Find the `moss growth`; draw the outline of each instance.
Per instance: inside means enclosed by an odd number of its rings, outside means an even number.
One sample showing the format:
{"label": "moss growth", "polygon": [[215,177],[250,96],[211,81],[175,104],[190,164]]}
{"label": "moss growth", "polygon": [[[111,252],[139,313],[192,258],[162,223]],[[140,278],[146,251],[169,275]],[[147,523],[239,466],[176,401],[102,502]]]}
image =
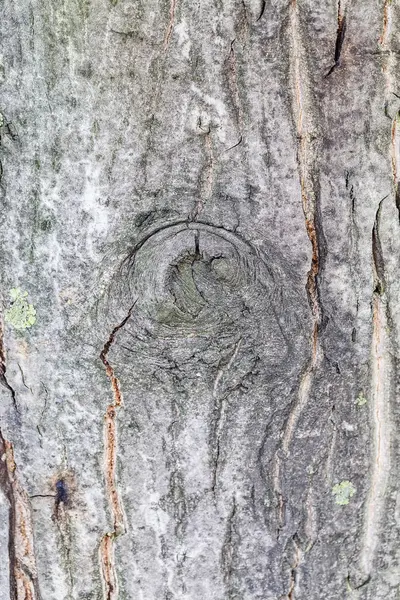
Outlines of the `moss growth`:
{"label": "moss growth", "polygon": [[335,497],[335,503],[339,505],[345,505],[349,504],[350,498],[356,493],[356,489],[354,485],[349,481],[345,480],[335,485],[332,489],[332,493]]}
{"label": "moss growth", "polygon": [[364,395],[363,392],[360,392],[355,402],[356,405],[360,407],[365,405],[367,403],[367,399]]}
{"label": "moss growth", "polygon": [[29,303],[27,299],[29,293],[18,288],[14,288],[10,290],[10,295],[12,302],[10,308],[5,313],[5,321],[15,329],[20,330],[31,327],[36,321],[36,311],[33,305]]}

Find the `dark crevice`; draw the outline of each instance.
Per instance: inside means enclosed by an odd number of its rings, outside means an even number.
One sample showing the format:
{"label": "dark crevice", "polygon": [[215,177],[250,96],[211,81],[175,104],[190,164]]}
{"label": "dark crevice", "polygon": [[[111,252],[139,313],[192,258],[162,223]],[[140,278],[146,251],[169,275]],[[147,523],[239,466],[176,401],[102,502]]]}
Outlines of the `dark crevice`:
{"label": "dark crevice", "polygon": [[328,72],[325,77],[330,76],[335,69],[340,66],[341,53],[342,51],[345,36],[346,28],[346,16],[344,12],[342,13],[340,0],[339,0],[338,7],[338,18],[337,33],[335,47],[334,59],[334,63]]}
{"label": "dark crevice", "polygon": [[16,397],[16,393],[13,387],[9,384],[7,379],[5,375],[5,365],[0,363],[0,381],[1,383],[10,393],[13,405],[17,413],[19,413],[20,412],[18,406]]}
{"label": "dark crevice", "polygon": [[335,48],[335,64],[338,65],[340,60],[345,34],[346,28],[346,19],[345,15],[338,17],[338,26],[336,43]]}
{"label": "dark crevice", "polygon": [[260,21],[263,16],[265,12],[266,4],[266,0],[262,0],[260,12],[258,18],[257,17],[256,22]]}
{"label": "dark crevice", "polygon": [[34,494],[29,496],[30,499],[37,498],[54,498],[57,496],[54,494]]}
{"label": "dark crevice", "polygon": [[229,151],[239,146],[242,142],[242,135],[240,135],[238,142],[233,145],[225,150],[225,152]]}
{"label": "dark crevice", "polygon": [[382,204],[384,200],[383,198],[379,204],[376,214],[374,225],[372,231],[372,252],[374,271],[374,293],[375,293],[381,296],[385,292],[386,282],[385,284],[384,261],[382,247],[379,235],[379,228]]}
{"label": "dark crevice", "polygon": [[14,389],[10,384],[6,376],[6,359],[4,343],[4,333],[2,325],[0,328],[0,382],[10,393],[13,405],[17,413],[19,414],[19,409],[17,404],[16,393]]}
{"label": "dark crevice", "polygon": [[395,187],[395,202],[396,208],[398,212],[399,221],[400,223],[400,186],[398,182],[396,182]]}
{"label": "dark crevice", "polygon": [[123,328],[131,316],[134,308],[136,304],[136,300],[129,310],[126,316],[121,323],[114,328],[111,333],[100,354],[100,358],[107,370],[110,366],[110,365],[107,359],[107,356],[109,352],[110,348],[114,341],[116,335],[119,330]]}
{"label": "dark crevice", "polygon": [[[313,188],[315,196],[315,205],[313,219],[309,221],[306,220],[307,231],[312,247],[312,261],[306,286],[310,306],[312,311],[317,320],[317,335],[324,331],[328,322],[321,299],[320,282],[324,268],[327,252],[327,244],[323,228],[320,201],[320,195],[319,174],[315,173],[313,177]],[[314,314],[315,309],[318,314]]]}

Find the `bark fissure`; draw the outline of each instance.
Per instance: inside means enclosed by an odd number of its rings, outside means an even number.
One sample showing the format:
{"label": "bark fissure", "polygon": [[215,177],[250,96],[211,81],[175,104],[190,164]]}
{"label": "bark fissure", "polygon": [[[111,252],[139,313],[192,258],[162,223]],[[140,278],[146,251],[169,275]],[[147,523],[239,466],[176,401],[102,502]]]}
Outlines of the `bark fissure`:
{"label": "bark fissure", "polygon": [[123,328],[131,317],[136,301],[131,307],[122,322],[113,329],[100,354],[100,358],[105,368],[106,374],[110,381],[113,394],[113,402],[107,406],[105,417],[104,437],[105,453],[105,481],[113,523],[113,529],[102,536],[99,551],[100,555],[101,571],[105,600],[116,600],[118,596],[118,584],[114,556],[114,542],[117,537],[125,533],[126,528],[123,508],[121,499],[117,489],[116,474],[117,448],[117,412],[123,403],[123,399],[119,381],[112,366],[107,358],[111,347],[119,330]]}
{"label": "bark fissure", "polygon": [[[307,71],[296,0],[292,0],[290,7],[289,33],[290,39],[290,64],[292,88],[292,101],[293,119],[296,126],[298,141],[298,147],[297,156],[302,203],[306,229],[312,251],[311,266],[307,276],[306,289],[311,310],[313,324],[311,335],[311,358],[300,380],[297,398],[290,408],[290,412],[285,425],[282,438],[282,448],[286,457],[289,452],[290,446],[298,420],[308,401],[315,370],[320,362],[320,349],[319,334],[321,325],[323,321],[323,313],[320,299],[318,283],[321,267],[321,228],[318,215],[319,208],[318,203],[316,145],[317,141],[316,128],[313,121],[314,108],[311,98],[311,87],[307,77]],[[282,459],[277,455],[276,459],[274,479],[279,498],[279,516],[282,523],[284,503],[281,496],[280,473]]]}
{"label": "bark fissure", "polygon": [[321,268],[321,249],[323,240],[322,229],[319,218],[316,146],[318,142],[317,129],[314,122],[315,111],[311,97],[312,93],[308,76],[297,4],[297,0],[292,0],[289,9],[290,64],[292,97],[292,111],[298,139],[297,158],[302,204],[306,230],[312,249],[311,265],[307,275],[306,290],[312,315],[311,348],[311,357],[300,379],[297,397],[291,404],[282,435],[280,448],[284,451],[282,457],[279,450],[275,453],[273,474],[274,488],[277,498],[278,524],[277,535],[278,539],[285,520],[285,502],[283,496],[281,477],[282,462],[290,455],[290,447],[298,421],[308,402],[315,371],[321,359],[321,352],[319,334],[323,319],[323,312],[319,292],[318,280]]}

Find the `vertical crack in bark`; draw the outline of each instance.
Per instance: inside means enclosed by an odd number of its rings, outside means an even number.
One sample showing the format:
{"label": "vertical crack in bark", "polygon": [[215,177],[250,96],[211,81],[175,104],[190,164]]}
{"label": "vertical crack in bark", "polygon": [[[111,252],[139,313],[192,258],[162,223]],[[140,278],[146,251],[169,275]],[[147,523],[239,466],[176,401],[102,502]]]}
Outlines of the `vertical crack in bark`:
{"label": "vertical crack in bark", "polygon": [[372,314],[373,318],[372,331],[371,365],[372,369],[371,394],[371,412],[373,436],[372,465],[371,483],[365,509],[365,534],[361,557],[361,564],[367,575],[370,574],[378,542],[380,523],[384,513],[385,503],[385,493],[387,485],[390,465],[390,394],[392,374],[390,351],[390,342],[388,334],[389,318],[389,310],[385,279],[383,254],[379,234],[379,225],[383,199],[379,204],[372,233],[372,248],[374,287],[372,298]]}
{"label": "vertical crack in bark", "polygon": [[116,476],[117,446],[117,412],[123,403],[123,399],[119,381],[115,374],[114,370],[107,357],[118,331],[124,327],[131,316],[136,302],[131,307],[123,321],[113,329],[101,352],[100,357],[110,382],[113,393],[113,402],[107,406],[104,422],[105,466],[105,481],[113,523],[113,530],[102,536],[99,552],[105,600],[118,600],[118,584],[114,556],[114,542],[117,537],[124,534],[126,529],[122,502],[117,489]]}
{"label": "vertical crack in bark", "polygon": [[10,505],[9,528],[9,557],[10,579],[10,600],[41,600],[34,550],[34,541],[30,502],[26,492],[19,482],[17,476],[17,469],[14,457],[13,445],[5,439],[0,430],[0,485]]}
{"label": "vertical crack in bark", "polygon": [[[293,405],[285,426],[282,439],[282,449],[287,456],[297,422],[308,401],[315,371],[320,361],[320,350],[319,333],[323,318],[323,313],[319,295],[318,280],[321,267],[321,258],[322,232],[318,215],[318,199],[316,158],[318,149],[318,137],[313,120],[313,105],[311,97],[311,86],[308,80],[306,62],[304,58],[305,51],[302,40],[296,0],[291,0],[289,22],[290,46],[290,65],[293,96],[292,100],[293,118],[296,125],[298,141],[298,148],[297,157],[303,210],[307,234],[311,244],[312,253],[311,266],[307,276],[306,289],[311,310],[313,323],[311,335],[311,357],[308,365],[301,378],[297,399]],[[279,522],[283,520],[283,503],[280,479],[282,459],[277,457],[275,465],[274,478],[274,486],[279,499]]]}
{"label": "vertical crack in bark", "polygon": [[329,71],[326,76],[327,77],[338,67],[340,66],[340,59],[344,40],[346,29],[346,13],[345,0],[338,0],[337,26],[337,31],[335,47],[334,61],[333,65]]}
{"label": "vertical crack in bark", "polygon": [[170,16],[164,40],[164,50],[166,51],[168,48],[170,40],[173,30],[174,27],[175,15],[177,0],[171,0],[170,3]]}

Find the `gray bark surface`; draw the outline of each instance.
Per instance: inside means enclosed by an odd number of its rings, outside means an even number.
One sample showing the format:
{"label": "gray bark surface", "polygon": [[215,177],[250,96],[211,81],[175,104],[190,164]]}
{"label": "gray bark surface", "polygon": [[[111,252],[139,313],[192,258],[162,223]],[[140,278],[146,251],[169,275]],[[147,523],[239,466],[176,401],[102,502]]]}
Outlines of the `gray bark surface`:
{"label": "gray bark surface", "polygon": [[325,599],[394,600],[400,598],[399,379],[398,371],[399,303],[400,51],[400,0],[319,2],[307,0],[76,0],[13,2],[1,2],[0,107],[1,214],[0,459],[0,598],[15,600],[312,600]]}

